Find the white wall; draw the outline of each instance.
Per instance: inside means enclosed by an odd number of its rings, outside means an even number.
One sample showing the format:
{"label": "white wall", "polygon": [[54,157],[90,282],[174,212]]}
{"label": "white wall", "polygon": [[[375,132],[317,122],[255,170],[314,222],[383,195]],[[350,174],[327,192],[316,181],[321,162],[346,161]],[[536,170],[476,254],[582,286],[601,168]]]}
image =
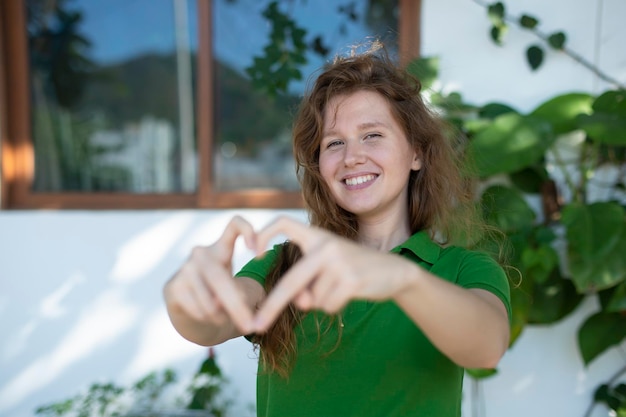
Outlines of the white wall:
{"label": "white wall", "polygon": [[[126,384],[135,381],[149,372],[171,366],[179,370],[179,377],[192,375],[206,355],[207,350],[183,340],[171,327],[163,305],[161,290],[164,283],[182,263],[193,246],[213,243],[234,213],[241,214],[259,228],[275,217],[278,211],[162,211],[92,212],[3,212],[0,216],[0,320],[3,336],[0,346],[0,415],[13,417],[30,416],[36,406],[68,398],[93,382],[113,381]],[[239,339],[215,348],[219,363],[232,382],[229,393],[244,406],[254,402],[256,357],[249,342]],[[243,244],[237,244],[233,267],[240,268],[251,255]],[[306,217],[302,211],[281,212],[305,222]]]}
{"label": "white wall", "polygon": [[[207,351],[181,339],[170,326],[161,300],[161,287],[195,245],[213,242],[234,212],[242,214],[259,228],[279,212],[266,210],[208,211],[46,211],[0,212],[0,324],[3,334],[0,343],[0,417],[31,417],[35,406],[67,398],[94,381],[128,382],[164,366],[174,366],[182,377],[191,373],[200,363]],[[544,67],[535,73],[527,70],[523,53],[532,37],[512,29],[506,48],[493,47],[488,38],[488,23],[484,9],[469,0],[423,0],[423,54],[441,56],[442,86],[461,91],[466,99],[478,104],[501,100],[525,112],[557,92],[576,91],[600,92],[605,86],[569,58],[549,53]],[[583,368],[575,343],[576,331],[582,319],[598,306],[590,299],[577,313],[557,325],[528,328],[501,362],[499,375],[484,382],[479,402],[472,403],[468,384],[464,414],[470,416],[474,405],[480,405],[487,416],[583,416],[596,385],[625,363],[624,345],[601,357],[587,369]],[[626,1],[589,2],[585,0],[519,0],[506,2],[511,11],[532,13],[541,19],[543,31],[565,30],[571,47],[626,83],[626,51],[621,43],[626,37],[626,27],[620,23],[626,15]],[[254,401],[255,355],[247,341],[235,340],[217,348],[218,360],[232,382],[231,391],[243,408]],[[234,266],[241,266],[250,255],[243,246],[238,246]],[[598,2],[603,4],[602,20],[599,32],[596,16]],[[304,220],[302,211],[282,212]],[[594,416],[606,415],[606,410],[596,409]]]}

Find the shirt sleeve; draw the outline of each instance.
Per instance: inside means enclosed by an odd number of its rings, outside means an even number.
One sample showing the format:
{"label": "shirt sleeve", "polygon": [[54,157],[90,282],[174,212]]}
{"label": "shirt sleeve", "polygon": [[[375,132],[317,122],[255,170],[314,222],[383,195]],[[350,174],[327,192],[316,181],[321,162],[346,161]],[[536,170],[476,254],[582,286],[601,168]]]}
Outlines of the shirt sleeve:
{"label": "shirt sleeve", "polygon": [[476,288],[485,290],[490,292],[497,296],[504,304],[508,312],[509,320],[511,320],[512,314],[511,308],[509,280],[503,268],[490,256],[487,253],[467,251],[460,265],[456,283],[465,289]]}
{"label": "shirt sleeve", "polygon": [[245,277],[253,279],[258,282],[265,288],[265,281],[266,277],[276,261],[280,245],[275,245],[272,249],[268,250],[261,258],[254,258],[244,265],[240,271],[235,274],[235,277]]}

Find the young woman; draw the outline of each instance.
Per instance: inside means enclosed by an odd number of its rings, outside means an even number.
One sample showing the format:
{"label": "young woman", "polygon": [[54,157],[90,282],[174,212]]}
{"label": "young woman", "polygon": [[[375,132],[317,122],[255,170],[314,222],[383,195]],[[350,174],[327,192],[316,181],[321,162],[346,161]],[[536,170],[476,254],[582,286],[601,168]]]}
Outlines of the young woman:
{"label": "young woman", "polygon": [[[214,345],[243,334],[261,347],[257,385],[257,411],[259,416],[460,416],[463,368],[494,368],[508,347],[510,306],[508,280],[502,268],[488,255],[454,246],[455,239],[472,235],[472,200],[457,152],[451,145],[440,122],[422,102],[419,82],[394,65],[382,51],[374,51],[339,59],[327,67],[303,100],[293,128],[294,151],[310,226],[282,217],[257,233],[245,219],[234,217],[216,244],[194,249],[189,259],[163,289],[172,324],[183,337],[201,345]],[[231,267],[233,245],[239,235],[259,254],[232,278]],[[287,242],[266,251],[268,242],[279,234],[288,238]]]}

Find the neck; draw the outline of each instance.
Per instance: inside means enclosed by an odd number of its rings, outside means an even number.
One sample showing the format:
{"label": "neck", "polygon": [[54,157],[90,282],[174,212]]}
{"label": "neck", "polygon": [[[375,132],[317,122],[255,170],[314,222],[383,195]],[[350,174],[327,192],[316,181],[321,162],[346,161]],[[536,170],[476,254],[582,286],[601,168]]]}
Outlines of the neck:
{"label": "neck", "polygon": [[411,233],[409,225],[408,218],[400,219],[383,219],[368,221],[359,221],[359,242],[364,245],[373,249],[387,252],[408,239]]}

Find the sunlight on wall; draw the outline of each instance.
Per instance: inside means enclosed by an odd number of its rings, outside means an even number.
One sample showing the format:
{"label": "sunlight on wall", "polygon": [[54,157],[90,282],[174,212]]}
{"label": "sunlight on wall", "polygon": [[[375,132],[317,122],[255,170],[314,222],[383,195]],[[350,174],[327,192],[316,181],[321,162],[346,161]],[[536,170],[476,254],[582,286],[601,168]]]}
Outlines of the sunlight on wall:
{"label": "sunlight on wall", "polygon": [[96,350],[103,349],[131,326],[137,317],[137,309],[123,302],[119,290],[112,289],[107,291],[96,299],[89,309],[80,317],[77,323],[51,353],[41,356],[34,361],[5,385],[0,393],[0,403],[4,408],[9,408],[26,398],[35,391],[52,382],[70,366],[93,354]]}
{"label": "sunlight on wall", "polygon": [[183,213],[172,216],[139,234],[120,247],[117,253],[117,258],[110,277],[115,282],[131,282],[144,277],[150,271],[154,269],[165,255],[172,250],[178,239],[187,231],[193,220],[192,213]]}
{"label": "sunlight on wall", "polygon": [[63,299],[79,284],[85,282],[85,278],[81,273],[77,273],[70,276],[66,281],[61,284],[58,289],[54,291],[43,299],[40,305],[40,313],[43,318],[57,318],[66,314],[67,308],[62,305]]}
{"label": "sunlight on wall", "polygon": [[522,393],[532,386],[534,381],[534,375],[530,374],[532,375],[528,375],[521,378],[513,385],[512,390],[514,393],[518,394]]}
{"label": "sunlight on wall", "polygon": [[165,309],[160,309],[151,314],[149,318],[144,322],[143,327],[139,336],[139,345],[136,350],[134,357],[130,359],[129,363],[122,376],[122,379],[129,380],[135,380],[146,375],[150,372],[160,369],[164,363],[173,363],[194,357],[197,358],[199,363],[203,360],[202,353],[206,348],[198,346],[183,339],[174,329],[170,322]]}

